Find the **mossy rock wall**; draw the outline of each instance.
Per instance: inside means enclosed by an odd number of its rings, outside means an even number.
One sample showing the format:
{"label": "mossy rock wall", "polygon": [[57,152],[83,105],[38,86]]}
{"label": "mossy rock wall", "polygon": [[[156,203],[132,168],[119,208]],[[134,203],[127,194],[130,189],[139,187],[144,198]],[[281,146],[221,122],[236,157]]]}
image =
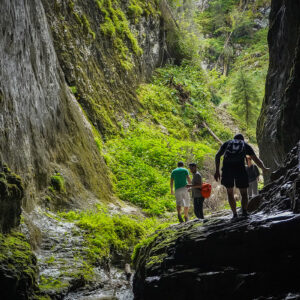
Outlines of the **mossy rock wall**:
{"label": "mossy rock wall", "polygon": [[158,1],[152,0],[145,1],[135,0],[122,1],[118,0],[79,0],[55,1],[43,0],[48,20],[53,36],[55,49],[67,82],[73,89],[76,98],[97,130],[105,137],[117,133],[123,126],[126,115],[134,116],[139,105],[135,91],[139,83],[149,78],[154,68],[160,64],[162,42],[160,38],[161,22]]}
{"label": "mossy rock wall", "polygon": [[[139,105],[135,92],[139,83],[149,78],[155,67],[161,64],[164,40],[162,36],[162,18],[157,0],[144,1],[136,0],[121,1],[117,0],[77,0],[60,1],[36,0],[28,2],[13,2],[6,0],[0,6],[1,19],[0,66],[0,159],[7,164],[23,178],[25,194],[23,207],[30,211],[41,198],[46,199],[48,206],[84,207],[97,201],[111,201],[112,187],[109,172],[101,153],[102,144],[106,137],[119,133],[132,117],[136,116]],[[51,190],[51,178],[57,173],[61,174],[65,185],[62,191]]]}
{"label": "mossy rock wall", "polygon": [[[33,209],[40,197],[40,193],[46,191],[51,184],[51,176],[59,172],[64,179],[66,191],[61,200],[61,204],[72,206],[85,206],[99,199],[106,201],[110,200],[111,186],[107,168],[104,160],[100,154],[92,127],[65,81],[66,76],[62,71],[53,45],[53,41],[43,5],[40,0],[25,2],[13,2],[6,0],[1,3],[0,12],[2,16],[0,23],[2,30],[0,34],[0,96],[0,160],[8,164],[23,179],[25,191],[23,207],[29,210]],[[81,84],[90,90],[89,81]]]}

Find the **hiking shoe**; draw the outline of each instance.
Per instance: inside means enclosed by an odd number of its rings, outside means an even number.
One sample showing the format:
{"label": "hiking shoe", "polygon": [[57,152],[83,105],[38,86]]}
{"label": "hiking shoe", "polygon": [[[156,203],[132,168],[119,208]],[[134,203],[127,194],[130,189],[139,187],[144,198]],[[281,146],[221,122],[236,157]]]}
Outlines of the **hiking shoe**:
{"label": "hiking shoe", "polygon": [[242,216],[244,217],[248,217],[249,215],[247,211],[245,210],[242,211]]}
{"label": "hiking shoe", "polygon": [[188,217],[184,217],[185,221],[185,222],[189,221],[189,218]]}
{"label": "hiking shoe", "polygon": [[238,217],[237,213],[233,214],[232,218],[230,219],[235,220],[238,218]]}
{"label": "hiking shoe", "polygon": [[182,223],[184,222],[181,215],[178,215],[179,222]]}

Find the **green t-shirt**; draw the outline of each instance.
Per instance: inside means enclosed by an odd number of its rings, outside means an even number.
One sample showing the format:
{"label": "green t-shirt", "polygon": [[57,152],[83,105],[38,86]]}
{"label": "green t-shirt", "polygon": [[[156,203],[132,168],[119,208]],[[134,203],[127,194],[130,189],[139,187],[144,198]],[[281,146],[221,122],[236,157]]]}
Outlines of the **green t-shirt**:
{"label": "green t-shirt", "polygon": [[175,169],[174,169],[171,174],[171,178],[173,178],[175,182],[175,190],[179,188],[184,187],[187,185],[187,177],[189,174],[188,170],[184,168],[180,167],[179,167]]}

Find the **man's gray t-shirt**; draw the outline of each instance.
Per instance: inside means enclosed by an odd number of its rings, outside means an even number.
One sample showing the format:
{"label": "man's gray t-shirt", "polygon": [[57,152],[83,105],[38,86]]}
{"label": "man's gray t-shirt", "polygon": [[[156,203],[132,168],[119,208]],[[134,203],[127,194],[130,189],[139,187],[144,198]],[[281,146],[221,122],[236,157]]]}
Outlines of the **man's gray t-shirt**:
{"label": "man's gray t-shirt", "polygon": [[[194,174],[193,175],[192,184],[195,185],[200,185],[201,187],[202,183],[202,178],[199,172],[198,171]],[[192,188],[192,197],[194,198],[198,198],[202,197],[201,191],[200,188]]]}

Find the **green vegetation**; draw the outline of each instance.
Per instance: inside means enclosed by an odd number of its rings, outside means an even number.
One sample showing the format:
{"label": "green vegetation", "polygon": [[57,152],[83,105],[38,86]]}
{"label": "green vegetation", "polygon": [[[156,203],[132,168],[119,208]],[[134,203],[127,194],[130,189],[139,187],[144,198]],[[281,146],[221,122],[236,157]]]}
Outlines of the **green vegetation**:
{"label": "green vegetation", "polygon": [[[267,71],[268,61],[267,30],[268,32],[266,9],[271,6],[269,0],[247,2],[236,0],[225,1],[223,0],[212,0],[209,4],[208,8],[203,11],[196,12],[189,21],[196,25],[194,31],[201,40],[201,45],[200,58],[209,64],[209,68],[214,68],[218,72],[224,76],[223,83],[218,90],[214,89],[214,93],[217,99],[229,104],[228,110],[240,124],[243,130],[247,130],[251,140],[255,142],[255,136],[254,132],[261,102],[264,95],[264,84]],[[253,84],[256,89],[256,98],[260,100],[253,102],[252,117],[245,121],[244,114],[237,110],[233,100],[237,98],[233,94],[236,84],[240,77],[241,70]]]}
{"label": "green vegetation", "polygon": [[243,71],[240,71],[236,80],[234,83],[234,88],[232,96],[233,106],[233,110],[239,115],[244,118],[247,128],[252,123],[256,121],[255,117],[258,113],[258,106],[259,100],[256,89],[252,82],[250,77],[246,75]]}
{"label": "green vegetation", "polygon": [[55,175],[51,176],[51,187],[55,190],[62,193],[65,193],[66,191],[65,185],[65,181],[63,177],[60,173],[56,173]]}
{"label": "green vegetation", "polygon": [[86,243],[85,248],[88,259],[89,259],[87,263],[93,265],[103,264],[115,254],[126,256],[129,256],[135,245],[155,228],[161,227],[161,221],[154,219],[143,219],[132,216],[133,217],[118,214],[110,215],[107,209],[99,206],[97,211],[86,211],[78,212],[72,211],[65,213],[60,213],[61,217],[69,221],[75,222],[86,233],[84,237]]}
{"label": "green vegetation", "polygon": [[42,275],[39,280],[39,287],[42,293],[47,293],[47,291],[51,291],[60,292],[68,287],[68,283],[64,282],[61,281],[61,280],[51,277],[46,277]]}
{"label": "green vegetation", "polygon": [[204,160],[211,160],[218,146],[216,142],[203,127],[203,122],[210,125],[219,137],[225,140],[231,137],[231,132],[215,117],[210,93],[206,86],[206,79],[201,68],[187,63],[181,67],[169,66],[158,70],[151,84],[142,84],[138,90],[139,101],[142,105],[138,122],[131,119],[129,128],[118,136],[107,141],[105,145],[105,158],[107,163],[114,175],[115,191],[122,200],[131,202],[141,207],[149,215],[162,215],[168,211],[175,211],[175,199],[170,193],[169,180],[171,171],[176,167],[178,161],[182,160],[187,163],[194,161],[202,168]]}

